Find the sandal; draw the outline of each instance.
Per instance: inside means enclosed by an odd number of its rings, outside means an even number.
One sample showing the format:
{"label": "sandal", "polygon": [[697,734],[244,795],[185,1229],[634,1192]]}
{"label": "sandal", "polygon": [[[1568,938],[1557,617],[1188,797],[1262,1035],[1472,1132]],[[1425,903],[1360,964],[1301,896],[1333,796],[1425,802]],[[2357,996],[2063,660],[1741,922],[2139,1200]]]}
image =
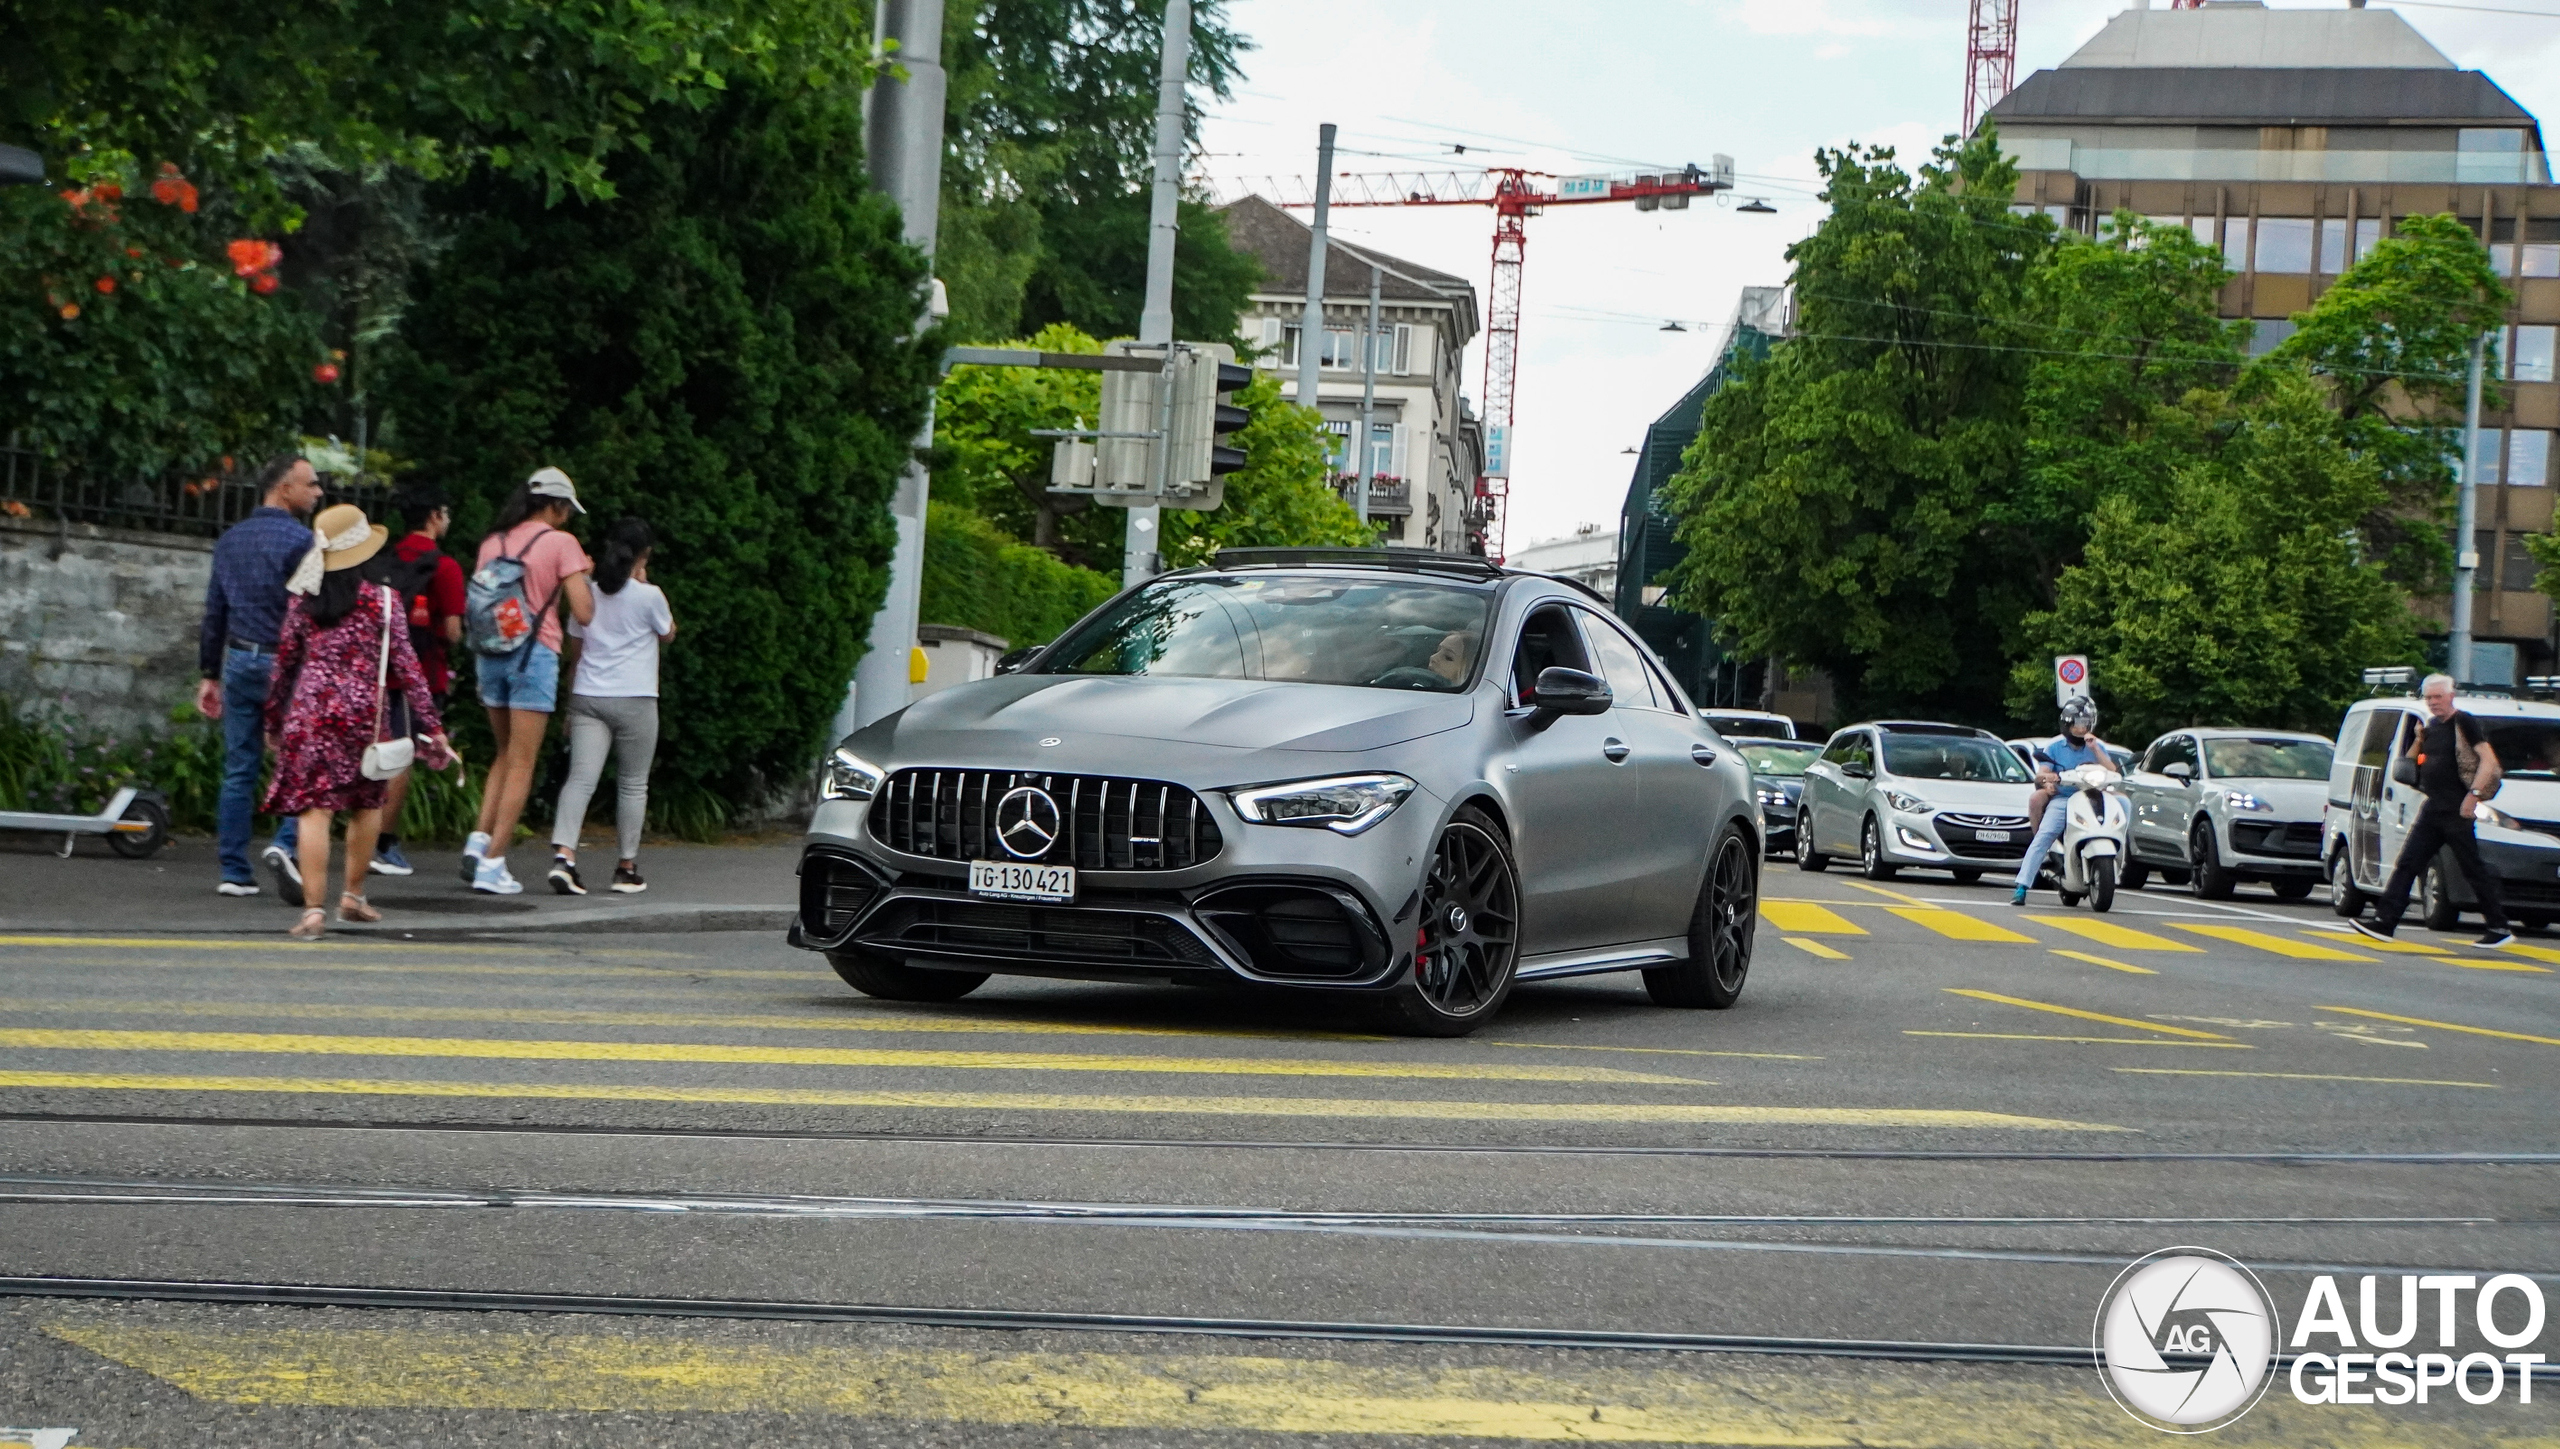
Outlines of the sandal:
{"label": "sandal", "polygon": [[327,913],[315,906],[304,910],[297,924],[289,929],[288,934],[293,940],[316,941],[324,935]]}
{"label": "sandal", "polygon": [[368,923],[381,921],[383,917],[379,911],[372,907],[363,895],[348,892],[342,893],[338,914],[341,923],[351,922]]}

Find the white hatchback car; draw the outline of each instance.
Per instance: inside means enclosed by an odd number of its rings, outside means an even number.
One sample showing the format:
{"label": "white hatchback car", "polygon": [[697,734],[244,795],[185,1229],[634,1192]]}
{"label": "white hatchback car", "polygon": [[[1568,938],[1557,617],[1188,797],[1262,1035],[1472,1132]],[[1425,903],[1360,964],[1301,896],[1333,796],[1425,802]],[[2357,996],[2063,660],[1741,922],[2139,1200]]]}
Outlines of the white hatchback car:
{"label": "white hatchback car", "polygon": [[2031,840],[2027,811],[2033,776],[2001,739],[1986,731],[1952,724],[1912,721],[1879,721],[1850,726],[1835,733],[1820,759],[1807,770],[1799,808],[1796,859],[1802,870],[1823,871],[1834,856],[1855,856],[1868,879],[1887,880],[1905,866],[1949,870],[1959,882],[1970,883],[1990,871],[2015,872]]}

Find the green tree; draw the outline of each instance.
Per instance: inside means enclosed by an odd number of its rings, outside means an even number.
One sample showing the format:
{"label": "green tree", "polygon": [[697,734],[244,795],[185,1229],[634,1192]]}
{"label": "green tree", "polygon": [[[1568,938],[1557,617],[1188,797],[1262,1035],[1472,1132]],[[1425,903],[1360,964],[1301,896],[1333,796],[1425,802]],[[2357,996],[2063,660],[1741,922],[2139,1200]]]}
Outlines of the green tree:
{"label": "green tree", "polygon": [[922,621],[966,626],[1004,637],[1012,647],[1045,643],[1118,591],[1118,576],[1063,563],[1049,552],[1017,541],[967,506],[937,500],[929,505],[922,583]]}
{"label": "green tree", "polygon": [[1966,708],[1997,696],[2008,669],[2007,634],[2035,599],[2033,558],[1987,525],[2014,485],[2027,442],[2021,418],[2033,334],[2018,326],[2034,262],[2052,245],[2050,223],[2008,213],[2017,172],[1988,135],[1944,146],[1916,179],[1896,166],[1889,147],[1816,153],[1831,214],[1816,234],[1791,246],[1798,332],[1709,399],[1700,433],[1668,491],[1688,555],[1673,575],[1676,605],[1713,618],[1728,647],[1746,656],[1776,655],[1829,670],[1848,709]]}
{"label": "green tree", "polygon": [[2061,574],[2055,606],[2023,619],[2008,701],[2021,718],[2045,712],[2049,699],[2051,654],[2088,653],[2094,690],[2120,738],[2135,739],[2176,726],[2201,723],[2327,729],[2360,690],[2360,671],[2367,666],[2417,661],[2416,622],[2401,591],[2363,551],[2355,527],[2386,494],[2378,466],[2351,447],[2347,430],[2300,367],[2254,369],[2238,400],[2198,395],[2199,436],[2214,439],[2208,451],[2177,466],[2165,489],[2118,489],[2098,501],[2084,558]]}
{"label": "green tree", "polygon": [[[2272,362],[2304,366],[2327,383],[2350,447],[2376,464],[2383,493],[2357,527],[2394,578],[2412,588],[2441,587],[2451,556],[2444,537],[2462,443],[2459,431],[2473,342],[2482,330],[2500,326],[2511,297],[2475,234],[2453,215],[2408,216],[2323,292],[2308,312],[2296,315],[2297,330],[2269,355]],[[2499,390],[2484,387],[2484,407],[2501,406]]]}
{"label": "green tree", "polygon": [[686,630],[666,656],[661,778],[735,802],[804,769],[842,696],[882,593],[892,534],[885,505],[923,419],[941,339],[915,333],[926,273],[887,200],[863,189],[858,91],[813,71],[789,85],[738,81],[711,110],[664,106],[651,116],[651,147],[618,152],[608,171],[616,200],[554,199],[542,182],[483,171],[433,198],[460,230],[423,279],[387,371],[395,446],[469,500],[456,511],[465,541],[486,525],[494,502],[540,463],[568,469],[600,522],[627,511],[645,516],[661,538],[655,571]]}

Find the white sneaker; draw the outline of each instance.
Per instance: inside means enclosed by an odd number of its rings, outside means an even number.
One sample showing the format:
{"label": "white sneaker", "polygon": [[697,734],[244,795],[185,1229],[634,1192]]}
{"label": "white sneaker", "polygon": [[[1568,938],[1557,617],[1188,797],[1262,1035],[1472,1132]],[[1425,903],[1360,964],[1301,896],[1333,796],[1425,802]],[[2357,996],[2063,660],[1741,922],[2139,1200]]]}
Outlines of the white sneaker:
{"label": "white sneaker", "polygon": [[512,876],[504,856],[480,861],[472,882],[472,889],[478,892],[500,895],[513,895],[522,893],[524,886]]}
{"label": "white sneaker", "polygon": [[249,897],[260,894],[260,888],[253,882],[247,882],[224,880],[217,887],[218,894],[230,897]]}
{"label": "white sneaker", "polygon": [[473,884],[477,871],[493,839],[488,833],[475,831],[469,834],[463,849],[459,872],[464,883]]}

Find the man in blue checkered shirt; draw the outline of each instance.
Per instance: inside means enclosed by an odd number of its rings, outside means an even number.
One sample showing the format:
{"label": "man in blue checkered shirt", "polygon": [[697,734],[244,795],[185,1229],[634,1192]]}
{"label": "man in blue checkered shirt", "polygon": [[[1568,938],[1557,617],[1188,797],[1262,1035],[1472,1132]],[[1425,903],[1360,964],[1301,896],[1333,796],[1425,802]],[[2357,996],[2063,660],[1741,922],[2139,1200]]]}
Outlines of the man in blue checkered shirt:
{"label": "man in blue checkered shirt", "polygon": [[257,477],[263,505],[223,534],[215,547],[199,642],[200,682],[195,703],[202,715],[224,722],[225,768],[217,815],[221,895],[250,896],[259,893],[248,851],[264,752],[263,713],[287,601],[286,584],[314,542],[308,517],[323,495],[313,467],[296,454],[271,459]]}

